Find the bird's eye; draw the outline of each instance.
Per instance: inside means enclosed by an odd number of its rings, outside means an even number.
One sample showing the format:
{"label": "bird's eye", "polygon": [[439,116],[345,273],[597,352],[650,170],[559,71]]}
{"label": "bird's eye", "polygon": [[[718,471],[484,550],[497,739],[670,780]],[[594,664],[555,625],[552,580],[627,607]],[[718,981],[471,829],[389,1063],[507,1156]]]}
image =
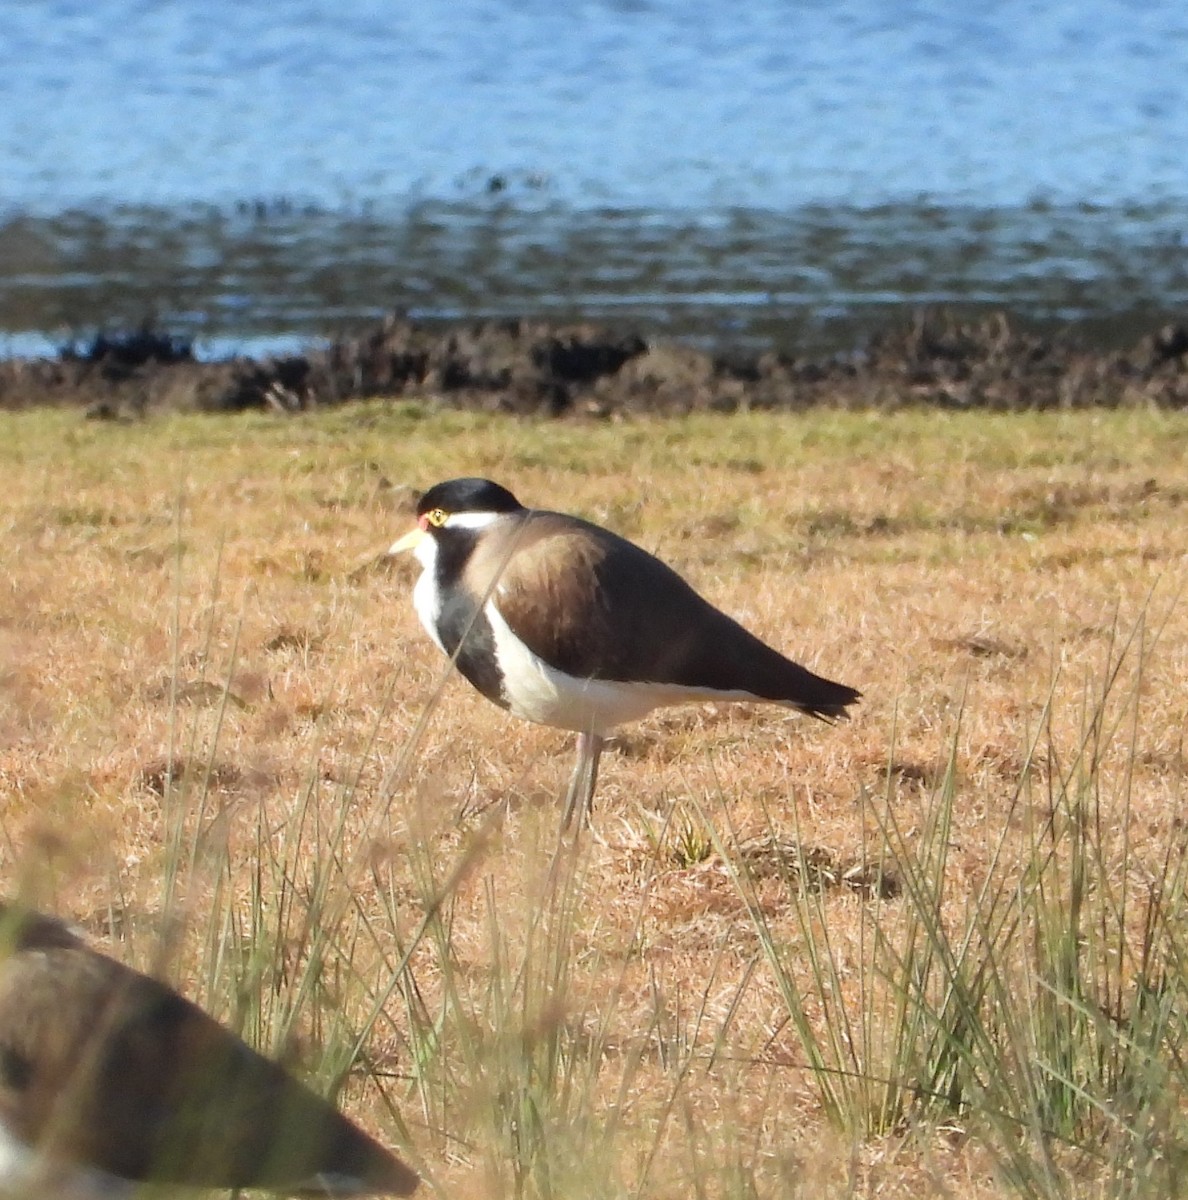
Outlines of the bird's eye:
{"label": "bird's eye", "polygon": [[441,527],[447,522],[448,514],[442,509],[436,508],[426,513],[426,518],[429,524],[434,527]]}

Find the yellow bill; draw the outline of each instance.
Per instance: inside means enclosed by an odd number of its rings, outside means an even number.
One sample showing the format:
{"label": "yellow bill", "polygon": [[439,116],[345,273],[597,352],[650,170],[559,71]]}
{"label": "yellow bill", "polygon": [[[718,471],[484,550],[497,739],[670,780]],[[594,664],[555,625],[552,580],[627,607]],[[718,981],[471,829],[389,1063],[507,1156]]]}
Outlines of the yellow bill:
{"label": "yellow bill", "polygon": [[419,523],[393,543],[388,550],[388,555],[395,555],[415,550],[426,534],[424,529]]}

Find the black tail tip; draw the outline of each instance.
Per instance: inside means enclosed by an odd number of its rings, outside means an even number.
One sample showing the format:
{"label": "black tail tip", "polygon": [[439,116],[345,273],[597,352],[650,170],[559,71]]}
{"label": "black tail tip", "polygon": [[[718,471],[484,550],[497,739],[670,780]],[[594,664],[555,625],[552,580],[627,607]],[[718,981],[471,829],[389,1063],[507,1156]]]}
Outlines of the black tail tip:
{"label": "black tail tip", "polygon": [[840,720],[848,720],[850,716],[848,709],[862,698],[862,692],[846,685],[830,683],[829,692],[804,703],[803,711],[817,718],[831,723]]}

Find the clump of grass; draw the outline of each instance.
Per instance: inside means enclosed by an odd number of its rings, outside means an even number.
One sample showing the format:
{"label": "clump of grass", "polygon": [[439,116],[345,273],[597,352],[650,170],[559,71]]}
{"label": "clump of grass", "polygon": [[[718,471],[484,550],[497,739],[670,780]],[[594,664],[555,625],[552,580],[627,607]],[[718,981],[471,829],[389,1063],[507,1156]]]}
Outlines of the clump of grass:
{"label": "clump of grass", "polygon": [[732,835],[714,834],[735,875],[828,1121],[856,1141],[907,1129],[949,1127],[986,1144],[1013,1193],[1042,1199],[1084,1194],[1086,1176],[1110,1196],[1177,1195],[1183,1189],[1188,1137],[1183,1109],[1188,1083],[1183,1047],[1187,1037],[1188,849],[1180,838],[1169,842],[1155,859],[1140,851],[1131,822],[1131,785],[1138,744],[1141,681],[1149,647],[1141,622],[1123,642],[1112,647],[1095,686],[1087,686],[1079,735],[1070,747],[1059,742],[1049,706],[1027,742],[1015,795],[1000,814],[999,832],[980,888],[959,898],[952,895],[948,869],[958,777],[958,731],[954,731],[948,767],[929,799],[922,825],[908,834],[889,781],[886,795],[866,798],[878,827],[877,858],[894,862],[904,895],[893,908],[877,898],[861,910],[857,973],[839,948],[821,893],[785,880],[796,901],[798,945],[780,942],[767,920],[752,874]]}

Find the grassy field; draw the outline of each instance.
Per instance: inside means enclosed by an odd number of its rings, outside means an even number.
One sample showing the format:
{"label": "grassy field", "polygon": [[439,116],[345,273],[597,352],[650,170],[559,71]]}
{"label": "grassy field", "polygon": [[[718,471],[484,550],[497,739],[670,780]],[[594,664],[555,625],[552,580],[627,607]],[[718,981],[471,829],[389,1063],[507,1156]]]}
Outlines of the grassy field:
{"label": "grassy field", "polygon": [[[85,423],[72,411],[0,415],[0,850],[12,892],[78,920],[115,955],[163,973],[266,1050],[287,1057],[423,1170],[430,1194],[473,1197],[1110,1196],[1187,1193],[1188,906],[1185,901],[1184,739],[1188,710],[1188,418],[1145,411],[1003,416],[914,412],[541,424],[373,403],[297,418],[168,418],[141,424]],[[571,854],[556,831],[573,739],[510,719],[448,672],[411,610],[415,564],[380,558],[426,485],[457,474],[489,474],[532,504],[579,512],[659,552],[713,600],[790,655],[865,692],[854,721],[834,728],[771,708],[709,705],[669,710],[625,731],[604,757],[594,825]]]}

